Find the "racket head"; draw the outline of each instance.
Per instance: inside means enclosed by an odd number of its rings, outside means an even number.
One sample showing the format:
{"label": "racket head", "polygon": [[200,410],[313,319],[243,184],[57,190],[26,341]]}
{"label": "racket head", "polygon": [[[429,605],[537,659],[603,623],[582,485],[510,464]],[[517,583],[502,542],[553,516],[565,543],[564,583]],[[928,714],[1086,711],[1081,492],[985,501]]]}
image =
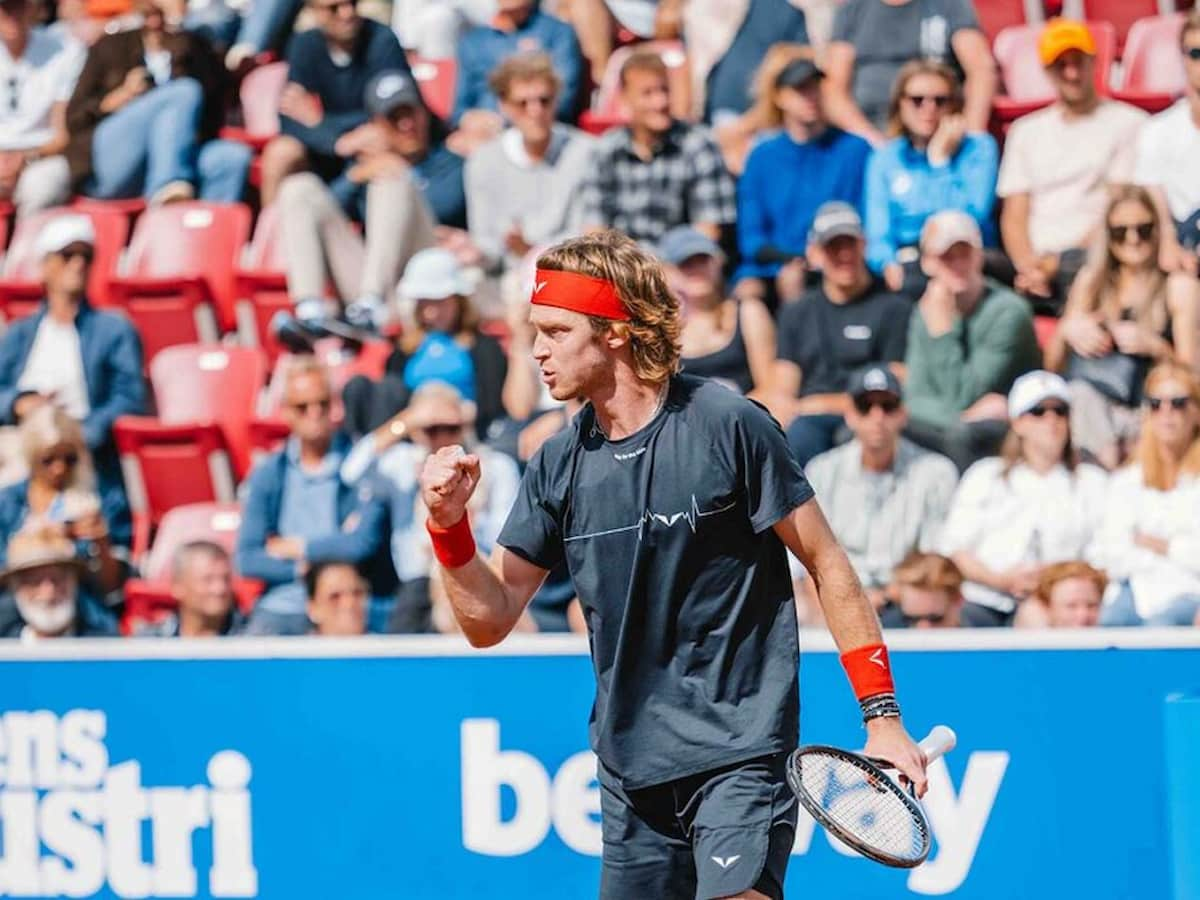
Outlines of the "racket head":
{"label": "racket head", "polygon": [[788,758],[786,774],[789,785],[806,811],[831,834],[864,856],[891,867],[912,868],[926,860],[931,848],[931,832],[927,821],[918,803],[873,761],[853,752],[825,745],[807,745],[793,751]]}

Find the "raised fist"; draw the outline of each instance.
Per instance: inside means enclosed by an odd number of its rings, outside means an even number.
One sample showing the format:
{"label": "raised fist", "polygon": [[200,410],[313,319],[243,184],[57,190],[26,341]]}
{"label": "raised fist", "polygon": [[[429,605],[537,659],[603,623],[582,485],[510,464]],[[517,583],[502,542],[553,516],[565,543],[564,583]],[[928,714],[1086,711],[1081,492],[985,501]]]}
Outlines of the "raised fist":
{"label": "raised fist", "polygon": [[465,453],[461,446],[454,445],[440,449],[426,459],[420,478],[421,494],[433,522],[440,527],[448,528],[456,524],[465,515],[468,503],[480,479],[480,461],[477,455]]}

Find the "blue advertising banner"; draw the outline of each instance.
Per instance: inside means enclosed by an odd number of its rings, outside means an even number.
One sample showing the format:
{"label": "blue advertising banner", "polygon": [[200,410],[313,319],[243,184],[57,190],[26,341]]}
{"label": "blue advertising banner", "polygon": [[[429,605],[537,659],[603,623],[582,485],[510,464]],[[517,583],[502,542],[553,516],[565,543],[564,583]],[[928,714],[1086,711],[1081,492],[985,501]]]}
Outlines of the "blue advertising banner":
{"label": "blue advertising banner", "polygon": [[[600,841],[598,798],[585,732],[593,685],[590,663],[576,640],[528,639],[485,654],[450,639],[366,639],[355,641],[120,642],[5,648],[0,659],[0,897],[392,898],[593,898],[598,881]],[[944,722],[958,731],[959,749],[933,766],[926,808],[936,839],[929,861],[913,871],[890,870],[852,855],[803,818],[788,875],[789,896],[823,898],[950,896],[967,900],[1056,897],[1167,899],[1172,894],[1163,716],[1167,695],[1200,691],[1200,634],[1149,632],[895,635],[893,659],[907,720],[914,734]],[[859,746],[863,736],[852,697],[826,637],[805,635],[802,734],[806,741]]]}

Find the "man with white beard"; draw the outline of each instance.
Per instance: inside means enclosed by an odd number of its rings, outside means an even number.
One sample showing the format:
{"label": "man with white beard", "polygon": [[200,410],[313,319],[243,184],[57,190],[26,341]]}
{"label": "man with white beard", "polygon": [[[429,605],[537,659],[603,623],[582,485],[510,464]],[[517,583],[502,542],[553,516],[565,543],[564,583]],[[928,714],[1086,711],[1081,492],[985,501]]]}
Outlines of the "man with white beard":
{"label": "man with white beard", "polygon": [[83,561],[76,556],[75,547],[70,541],[33,532],[15,534],[8,545],[7,567],[0,573],[7,595],[0,599],[0,634],[27,642],[66,637],[97,637],[118,635],[115,618],[98,603],[88,601],[80,585],[80,577],[84,571]]}

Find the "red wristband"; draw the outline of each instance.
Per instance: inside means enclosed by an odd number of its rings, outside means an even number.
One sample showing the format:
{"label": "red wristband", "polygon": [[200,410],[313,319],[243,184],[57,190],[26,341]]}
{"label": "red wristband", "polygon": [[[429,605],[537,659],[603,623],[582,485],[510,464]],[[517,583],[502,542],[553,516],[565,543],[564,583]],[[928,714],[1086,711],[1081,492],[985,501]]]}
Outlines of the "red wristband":
{"label": "red wristband", "polygon": [[450,569],[460,567],[471,561],[476,556],[476,546],[467,515],[465,514],[456,524],[447,528],[442,528],[434,524],[431,519],[427,520],[427,529],[430,535],[435,556],[444,568]]}
{"label": "red wristband", "polygon": [[840,658],[856,696],[860,701],[875,695],[895,692],[886,645],[880,643],[861,646],[842,654]]}

